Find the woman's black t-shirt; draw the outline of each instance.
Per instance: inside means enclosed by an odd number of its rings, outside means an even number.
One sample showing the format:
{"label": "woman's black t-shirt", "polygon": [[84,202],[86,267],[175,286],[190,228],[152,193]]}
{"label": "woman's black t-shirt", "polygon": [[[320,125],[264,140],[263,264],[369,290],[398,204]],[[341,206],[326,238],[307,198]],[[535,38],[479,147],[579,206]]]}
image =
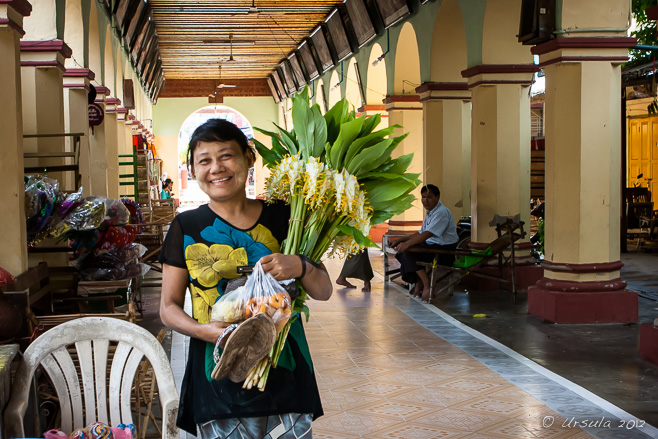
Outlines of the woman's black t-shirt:
{"label": "woman's black t-shirt", "polygon": [[[234,383],[227,379],[215,381],[208,378],[214,364],[211,359],[214,345],[195,338],[190,338],[188,361],[182,386],[177,425],[192,434],[196,434],[196,424],[218,419],[265,416],[289,413],[312,413],[315,419],[323,414],[320,399],[301,319],[297,317],[291,326],[287,341],[277,367],[270,370],[265,391],[242,389],[242,383]],[[235,268],[242,265],[253,265],[263,256],[280,251],[280,246],[287,234],[290,209],[283,203],[263,204],[262,213],[254,226],[248,229],[239,229],[226,222],[206,205],[177,215],[172,222],[163,245],[159,260],[163,263],[188,270],[190,278],[189,288],[192,298],[193,318],[201,323],[209,322],[212,305],[223,294],[226,283],[231,279],[241,276]]]}

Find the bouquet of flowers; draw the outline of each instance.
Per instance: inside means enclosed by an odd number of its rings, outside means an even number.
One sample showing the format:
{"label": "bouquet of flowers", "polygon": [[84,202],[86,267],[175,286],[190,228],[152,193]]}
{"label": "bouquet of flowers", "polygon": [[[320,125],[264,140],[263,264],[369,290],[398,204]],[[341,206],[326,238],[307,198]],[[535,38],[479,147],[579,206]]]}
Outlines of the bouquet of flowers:
{"label": "bouquet of flowers", "polygon": [[[375,245],[367,236],[371,227],[407,210],[415,198],[411,193],[420,183],[419,174],[406,173],[414,154],[392,158],[392,152],[407,135],[394,136],[394,131],[402,127],[395,125],[376,131],[381,119],[380,115],[357,117],[345,99],[338,102],[323,116],[318,105],[309,106],[308,91],[304,90],[293,98],[292,116],[295,129],[290,132],[275,124],[278,133],[255,128],[272,139],[271,149],[253,138],[255,145],[271,173],[266,182],[267,200],[283,200],[291,205],[291,216],[287,238],[282,245],[283,254],[302,254],[318,264],[325,253],[354,254],[366,247]],[[261,360],[245,383],[245,387],[255,386],[263,391],[270,368],[276,366],[294,316],[279,334],[268,356]],[[309,311],[305,303],[307,296],[299,284],[300,294],[292,303],[293,313],[297,316],[303,312],[309,319]]]}

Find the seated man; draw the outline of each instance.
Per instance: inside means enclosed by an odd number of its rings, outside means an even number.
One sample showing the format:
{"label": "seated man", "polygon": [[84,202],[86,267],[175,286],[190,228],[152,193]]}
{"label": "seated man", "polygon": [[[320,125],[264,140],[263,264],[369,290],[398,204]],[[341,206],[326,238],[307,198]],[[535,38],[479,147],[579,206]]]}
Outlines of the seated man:
{"label": "seated man", "polygon": [[[416,264],[417,260],[428,262],[433,260],[434,255],[406,251],[411,247],[420,248],[454,250],[459,239],[451,212],[439,201],[440,193],[438,186],[429,184],[421,188],[421,199],[423,206],[428,212],[419,232],[412,235],[406,236],[394,241],[390,247],[397,251],[396,258],[400,262],[402,278],[405,282],[415,284],[411,294],[418,296],[422,294],[422,301],[429,301],[431,286],[425,268]],[[439,264],[450,266],[454,261],[454,256],[448,254],[439,256]]]}

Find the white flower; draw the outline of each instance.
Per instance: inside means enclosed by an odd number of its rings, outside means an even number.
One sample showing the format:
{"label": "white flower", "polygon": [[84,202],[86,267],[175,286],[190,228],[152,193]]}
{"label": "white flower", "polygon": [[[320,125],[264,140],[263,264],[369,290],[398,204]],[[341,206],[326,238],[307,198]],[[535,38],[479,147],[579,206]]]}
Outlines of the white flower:
{"label": "white flower", "polygon": [[299,154],[291,157],[286,170],[289,179],[290,191],[293,194],[298,184],[303,184],[302,173],[304,169],[304,162],[300,158]]}
{"label": "white flower", "polygon": [[345,181],[343,173],[334,173],[334,184],[336,195],[336,211],[340,213],[345,212],[343,207],[344,201]]}
{"label": "white flower", "polygon": [[359,187],[358,181],[355,176],[351,175],[345,170],[343,170],[345,185],[346,211],[351,213],[354,210],[356,201],[356,192]]}
{"label": "white flower", "polygon": [[325,168],[324,164],[316,157],[311,157],[305,166],[306,176],[304,183],[304,190],[306,203],[313,206],[317,205],[317,199],[322,195],[319,191],[320,181],[321,177],[324,172]]}

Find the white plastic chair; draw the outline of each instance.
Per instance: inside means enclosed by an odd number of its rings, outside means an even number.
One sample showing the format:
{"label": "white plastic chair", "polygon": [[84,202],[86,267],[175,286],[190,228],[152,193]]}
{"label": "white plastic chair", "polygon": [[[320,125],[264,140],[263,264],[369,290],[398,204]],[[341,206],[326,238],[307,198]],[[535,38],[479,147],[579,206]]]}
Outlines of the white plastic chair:
{"label": "white plastic chair", "polygon": [[[137,325],[118,319],[103,317],[88,317],[69,321],[49,330],[34,341],[26,350],[19,366],[11,388],[11,395],[4,414],[6,438],[24,438],[23,420],[27,406],[32,378],[38,366],[42,366],[52,382],[58,397],[61,411],[61,421],[60,430],[68,434],[93,422],[100,421],[112,426],[133,423],[131,411],[131,393],[135,374],[144,355],[153,367],[158,386],[163,416],[162,438],[177,439],[179,434],[175,424],[178,408],[178,395],[169,361],[161,344],[152,334]],[[110,342],[118,342],[110,365],[108,358]],[[66,347],[75,346],[78,361],[74,362]],[[109,369],[109,386],[107,375]]]}

